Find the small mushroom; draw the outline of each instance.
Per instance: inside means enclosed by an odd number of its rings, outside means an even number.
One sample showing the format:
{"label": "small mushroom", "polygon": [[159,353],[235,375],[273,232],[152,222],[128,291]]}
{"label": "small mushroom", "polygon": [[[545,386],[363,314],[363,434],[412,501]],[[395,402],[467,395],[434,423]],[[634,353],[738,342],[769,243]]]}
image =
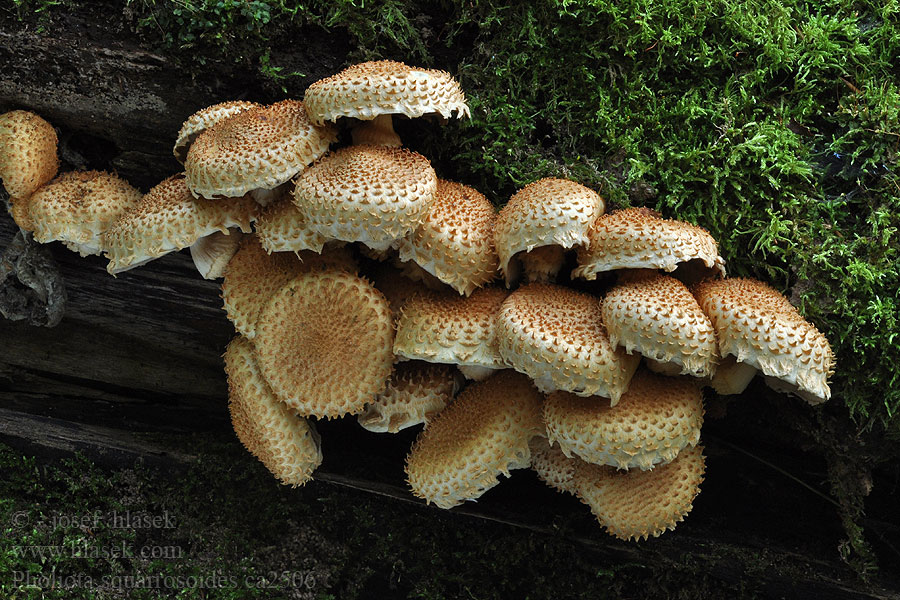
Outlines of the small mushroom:
{"label": "small mushroom", "polygon": [[58,138],[53,126],[35,113],[22,110],[16,110],[0,115],[0,177],[14,204],[26,202],[29,196],[56,176],[59,165],[57,154]]}
{"label": "small mushroom", "polygon": [[529,444],[531,455],[531,467],[542,481],[552,488],[563,493],[578,495],[574,483],[575,471],[580,459],[569,457],[564,454],[559,445],[551,446],[545,436],[535,436]]}
{"label": "small mushroom", "polygon": [[293,202],[291,194],[286,193],[282,197],[266,206],[261,212],[255,224],[257,235],[263,248],[269,253],[278,252],[310,250],[316,252],[321,252],[327,241],[325,237],[311,230],[304,215]]}
{"label": "small mushroom", "polygon": [[262,108],[262,105],[255,102],[243,101],[228,101],[201,109],[189,117],[184,123],[177,136],[173,150],[173,154],[180,163],[185,164],[189,148],[198,135],[218,122],[241,112],[256,108]]}

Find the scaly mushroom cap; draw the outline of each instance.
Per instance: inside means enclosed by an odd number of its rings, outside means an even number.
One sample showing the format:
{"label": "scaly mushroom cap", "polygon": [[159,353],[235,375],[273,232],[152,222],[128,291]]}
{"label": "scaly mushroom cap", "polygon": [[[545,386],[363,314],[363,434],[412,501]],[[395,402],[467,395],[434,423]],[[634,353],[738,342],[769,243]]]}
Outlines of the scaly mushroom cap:
{"label": "scaly mushroom cap", "polygon": [[42,244],[61,240],[66,246],[84,256],[100,253],[104,250],[102,236],[120,216],[137,205],[142,197],[141,192],[122,179],[109,173],[94,171],[64,173],[35,192],[29,200],[29,212],[34,225],[34,239]]}
{"label": "scaly mushroom cap", "polygon": [[396,61],[375,61],[352,65],[337,74],[313,83],[305,92],[304,103],[313,122],[319,124],[346,116],[368,121],[383,114],[402,114],[412,119],[431,113],[438,113],[444,118],[450,118],[455,112],[457,117],[468,117],[470,113],[460,86],[450,74],[443,71],[413,68]]}
{"label": "scaly mushroom cap", "polygon": [[303,103],[296,101],[287,100],[265,107],[252,108],[223,119],[199,134],[191,145],[184,164],[189,188],[196,195],[208,198],[238,197],[257,189],[271,190],[286,182],[326,152],[330,144],[337,140],[334,131],[329,127],[315,126],[309,121]]}
{"label": "scaly mushroom cap", "polygon": [[539,247],[554,245],[567,249],[588,243],[587,233],[591,225],[605,210],[605,201],[595,191],[570,180],[551,178],[545,178],[528,185],[514,194],[499,213],[494,231],[494,241],[500,260],[500,269],[509,284],[512,278],[508,265],[516,253],[529,252]]}
{"label": "scaly mushroom cap", "polygon": [[180,163],[184,164],[190,146],[198,135],[218,122],[236,114],[255,108],[262,108],[262,105],[255,102],[245,101],[228,101],[201,109],[189,117],[184,123],[178,134],[173,150],[173,154]]}
{"label": "scaly mushroom cap", "polygon": [[677,365],[676,371],[698,377],[712,376],[719,358],[715,331],[710,321],[686,286],[675,278],[654,271],[630,273],[622,277],[619,283],[605,295],[602,307],[603,320],[613,346],[624,346],[628,353],[638,352],[650,360]]}
{"label": "scaly mushroom cap", "polygon": [[260,373],[251,342],[239,335],[229,343],[224,356],[229,389],[229,410],[234,429],[239,439],[246,448],[263,463],[270,472],[283,483],[294,487],[304,484],[312,478],[312,473],[322,462],[320,438],[312,424],[296,415],[274,395]]}
{"label": "scaly mushroom cap", "polygon": [[542,396],[525,376],[508,370],[496,373],[487,380],[470,385],[420,433],[407,458],[406,471],[413,494],[441,508],[448,509],[465,501],[475,499],[499,483],[499,474],[509,476],[510,469],[527,468],[530,463],[529,440],[543,431],[540,414]]}
{"label": "scaly mushroom cap", "polygon": [[558,390],[569,391],[581,396],[601,395],[610,398],[613,407],[625,391],[640,359],[612,346],[602,321],[601,302],[595,297],[556,285],[533,283],[522,287],[511,294],[502,305],[496,325],[496,334],[500,354],[507,364],[533,378],[538,389],[546,393]]}
{"label": "scaly mushroom cap", "polygon": [[420,154],[404,149],[370,146],[351,146],[340,150],[318,161],[297,179],[294,194],[294,201],[306,218],[311,229],[327,238],[352,242],[359,241],[377,250],[384,250],[395,241],[415,229],[427,213],[437,187],[437,177],[428,160]]}
{"label": "scaly mushroom cap", "polygon": [[394,345],[394,352],[397,356],[431,362],[500,369],[505,368],[495,342],[495,323],[500,307],[509,293],[505,290],[493,286],[476,290],[470,297],[461,297],[452,292],[446,293],[427,291],[413,297],[406,302],[397,325],[397,333]]}
{"label": "scaly mushroom cap", "polygon": [[646,471],[657,465],[671,462],[684,447],[696,445],[699,440],[704,411],[700,389],[695,380],[684,377],[666,377],[647,371],[638,371],[632,379],[629,388],[615,407],[610,407],[603,397],[582,398],[567,392],[555,392],[549,395],[545,403],[543,415],[550,443],[558,442],[565,456],[577,455],[588,463],[613,465],[620,469],[639,468]]}
{"label": "scaly mushroom cap", "polygon": [[783,381],[790,386],[796,386],[794,393],[811,404],[817,404],[830,399],[830,389],[826,380],[833,374],[834,356],[828,340],[816,327],[803,318],[785,297],[772,287],[758,280],[737,278],[709,281],[698,284],[693,291],[702,309],[710,318],[716,330],[721,356],[734,355],[738,362],[750,364],[766,375]]}
{"label": "scaly mushroom cap", "polygon": [[261,212],[255,224],[256,233],[264,249],[268,252],[277,252],[309,250],[320,253],[326,241],[325,237],[311,230],[303,214],[294,204],[290,193],[286,195],[265,207]]}
{"label": "scaly mushroom cap", "polygon": [[464,185],[439,179],[434,199],[422,223],[411,233],[397,242],[400,260],[414,262],[462,294],[469,295],[476,289],[495,278],[497,269],[498,258],[493,246],[493,230],[496,213],[490,201],[475,189]]}
{"label": "scaly mushroom cap", "polygon": [[699,492],[705,469],[705,460],[700,445],[683,450],[675,460],[650,471],[634,470],[623,472],[610,467],[581,462],[577,465],[574,481],[580,499],[587,504],[609,534],[623,540],[657,537],[667,530],[673,530],[693,508],[692,502]]}
{"label": "scaly mushroom cap", "polygon": [[590,280],[596,279],[597,273],[622,268],[654,268],[672,272],[681,263],[699,260],[714,273],[724,278],[725,274],[724,260],[719,255],[716,241],[706,230],[686,222],[662,218],[658,213],[646,208],[631,208],[612,212],[598,218],[588,232],[589,245],[578,249],[578,266],[571,275]]}
{"label": "scaly mushroom cap", "polygon": [[251,232],[251,223],[256,217],[259,206],[248,197],[223,199],[213,201],[201,198],[194,198],[189,190],[183,173],[168,178],[150,190],[136,205],[120,215],[103,235],[103,245],[110,262],[107,269],[110,274],[115,274],[140,265],[164,255],[190,246],[202,238],[216,232],[227,233],[229,227],[236,227],[245,232]]}
{"label": "scaly mushroom cap", "polygon": [[574,475],[579,459],[566,456],[559,446],[550,446],[547,439],[542,436],[536,436],[530,441],[531,467],[537,474],[540,479],[549,486],[561,492],[577,495],[577,491],[574,485]]}
{"label": "scaly mushroom cap", "polygon": [[461,386],[462,377],[453,366],[412,361],[398,364],[387,383],[387,388],[375,399],[367,404],[365,411],[358,416],[358,421],[363,428],[376,433],[395,433],[406,428],[429,422],[449,404]]}
{"label": "scaly mushroom cap", "polygon": [[301,415],[332,418],[362,412],[366,404],[384,391],[394,360],[392,351],[393,331],[387,299],[366,280],[348,273],[333,271],[321,271],[299,275],[280,288],[268,301],[259,316],[254,341],[262,373],[278,397]]}
{"label": "scaly mushroom cap", "polygon": [[40,187],[55,178],[58,168],[57,148],[58,142],[57,135],[52,125],[39,116],[29,111],[17,110],[0,115],[0,178],[14,203],[23,202]]}

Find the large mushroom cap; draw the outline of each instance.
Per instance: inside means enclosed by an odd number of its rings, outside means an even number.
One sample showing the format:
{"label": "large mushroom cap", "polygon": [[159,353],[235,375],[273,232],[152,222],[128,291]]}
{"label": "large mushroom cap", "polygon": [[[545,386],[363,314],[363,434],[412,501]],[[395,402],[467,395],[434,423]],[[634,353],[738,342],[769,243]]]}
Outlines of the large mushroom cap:
{"label": "large mushroom cap", "polygon": [[388,304],[383,295],[363,278],[334,270],[300,274],[275,292],[260,313],[254,340],[261,370],[276,395],[302,415],[331,418],[362,412],[365,406],[384,390],[393,365],[393,331]]}
{"label": "large mushroom cap", "polygon": [[239,335],[229,343],[224,356],[229,388],[229,409],[234,429],[241,443],[268,468],[282,483],[294,486],[302,485],[312,478],[312,473],[322,462],[319,436],[312,424],[296,415],[275,397],[259,371],[251,342]]}
{"label": "large mushroom cap", "polygon": [[701,307],[715,325],[721,356],[733,355],[738,362],[751,365],[767,376],[782,380],[795,393],[811,404],[818,404],[831,398],[827,380],[833,372],[834,356],[827,338],[813,325],[800,315],[787,298],[770,286],[758,280],[738,278],[704,282],[694,287],[694,293]]}
{"label": "large mushroom cap", "polygon": [[577,495],[577,490],[574,484],[574,477],[577,464],[581,461],[576,458],[566,456],[559,446],[550,446],[547,439],[542,436],[535,436],[529,444],[531,455],[531,467],[537,474],[540,479],[549,486],[561,492]]}
{"label": "large mushroom cap", "polygon": [[543,431],[540,415],[541,395],[526,377],[512,371],[500,371],[484,381],[470,385],[421,433],[407,458],[406,472],[413,494],[446,509],[476,498],[499,483],[498,479],[501,474],[508,476],[511,469],[528,467],[530,463],[529,440]]}
{"label": "large mushroom cap", "polygon": [[492,280],[496,275],[498,260],[493,243],[493,230],[496,213],[492,204],[486,197],[471,187],[444,180],[438,180],[437,191],[423,222],[407,236],[396,242],[400,260],[414,262],[462,294],[469,295],[477,288]]}
{"label": "large mushroom cap", "polygon": [[545,392],[564,390],[583,396],[601,395],[609,398],[614,406],[626,389],[640,359],[612,346],[602,321],[601,302],[595,297],[556,285],[534,283],[522,287],[511,294],[502,305],[496,325],[496,333],[500,354],[507,364],[533,378],[538,388]]}
{"label": "large mushroom cap", "polygon": [[262,108],[259,103],[247,101],[228,101],[204,108],[191,115],[184,123],[177,136],[173,150],[173,154],[180,163],[184,164],[190,146],[198,135],[218,122],[241,112],[255,108]]}
{"label": "large mushroom cap", "polygon": [[54,178],[58,169],[57,147],[58,143],[57,135],[52,125],[39,116],[29,111],[17,110],[0,115],[0,179],[14,202],[23,202],[40,187]]}
{"label": "large mushroom cap", "polygon": [[304,215],[294,203],[290,194],[286,195],[265,207],[261,212],[256,224],[256,233],[264,249],[268,252],[277,252],[309,250],[320,253],[327,239],[310,228]]}

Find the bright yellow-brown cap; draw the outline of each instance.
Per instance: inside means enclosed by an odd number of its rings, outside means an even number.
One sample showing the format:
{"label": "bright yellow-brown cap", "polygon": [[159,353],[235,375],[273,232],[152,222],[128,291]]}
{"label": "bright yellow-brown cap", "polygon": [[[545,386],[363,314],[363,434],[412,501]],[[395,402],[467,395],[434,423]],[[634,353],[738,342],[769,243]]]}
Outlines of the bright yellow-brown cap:
{"label": "bright yellow-brown cap", "polygon": [[51,180],[56,176],[59,165],[57,154],[58,139],[54,128],[40,116],[28,111],[16,110],[0,115],[0,178],[13,201],[24,201],[39,188]]}

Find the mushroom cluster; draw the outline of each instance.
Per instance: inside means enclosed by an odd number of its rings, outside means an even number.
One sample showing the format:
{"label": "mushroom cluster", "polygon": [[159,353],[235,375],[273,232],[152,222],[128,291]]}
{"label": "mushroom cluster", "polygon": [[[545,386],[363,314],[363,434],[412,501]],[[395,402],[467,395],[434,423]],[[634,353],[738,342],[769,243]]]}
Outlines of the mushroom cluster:
{"label": "mushroom cluster", "polygon": [[[775,390],[793,393],[812,404],[827,401],[834,359],[827,339],[778,292],[761,281],[727,277],[717,243],[706,230],[641,207],[611,211],[597,192],[569,179],[545,178],[519,189],[498,213],[484,195],[469,186],[441,179],[425,156],[402,147],[391,118],[466,117],[470,113],[459,84],[447,73],[383,61],[358,64],[310,86],[303,101],[286,100],[267,106],[249,102],[224,102],[188,117],[172,151],[185,168],[143,195],[114,175],[89,171],[57,176],[56,132],[38,116],[20,111],[0,116],[0,176],[11,194],[14,219],[40,242],[59,240],[80,253],[106,253],[112,275],[188,246],[203,277],[222,277],[223,306],[237,333],[225,354],[230,413],[237,437],[283,484],[303,485],[323,460],[314,420],[355,415],[363,429],[386,434],[425,424],[407,458],[406,471],[412,493],[444,509],[476,499],[515,469],[532,467],[547,484],[584,501],[611,535],[624,539],[647,538],[673,528],[689,512],[705,473],[700,434],[704,413],[701,388],[710,387],[720,394],[739,394],[758,371]],[[334,149],[340,127],[352,127],[352,145]]]}

